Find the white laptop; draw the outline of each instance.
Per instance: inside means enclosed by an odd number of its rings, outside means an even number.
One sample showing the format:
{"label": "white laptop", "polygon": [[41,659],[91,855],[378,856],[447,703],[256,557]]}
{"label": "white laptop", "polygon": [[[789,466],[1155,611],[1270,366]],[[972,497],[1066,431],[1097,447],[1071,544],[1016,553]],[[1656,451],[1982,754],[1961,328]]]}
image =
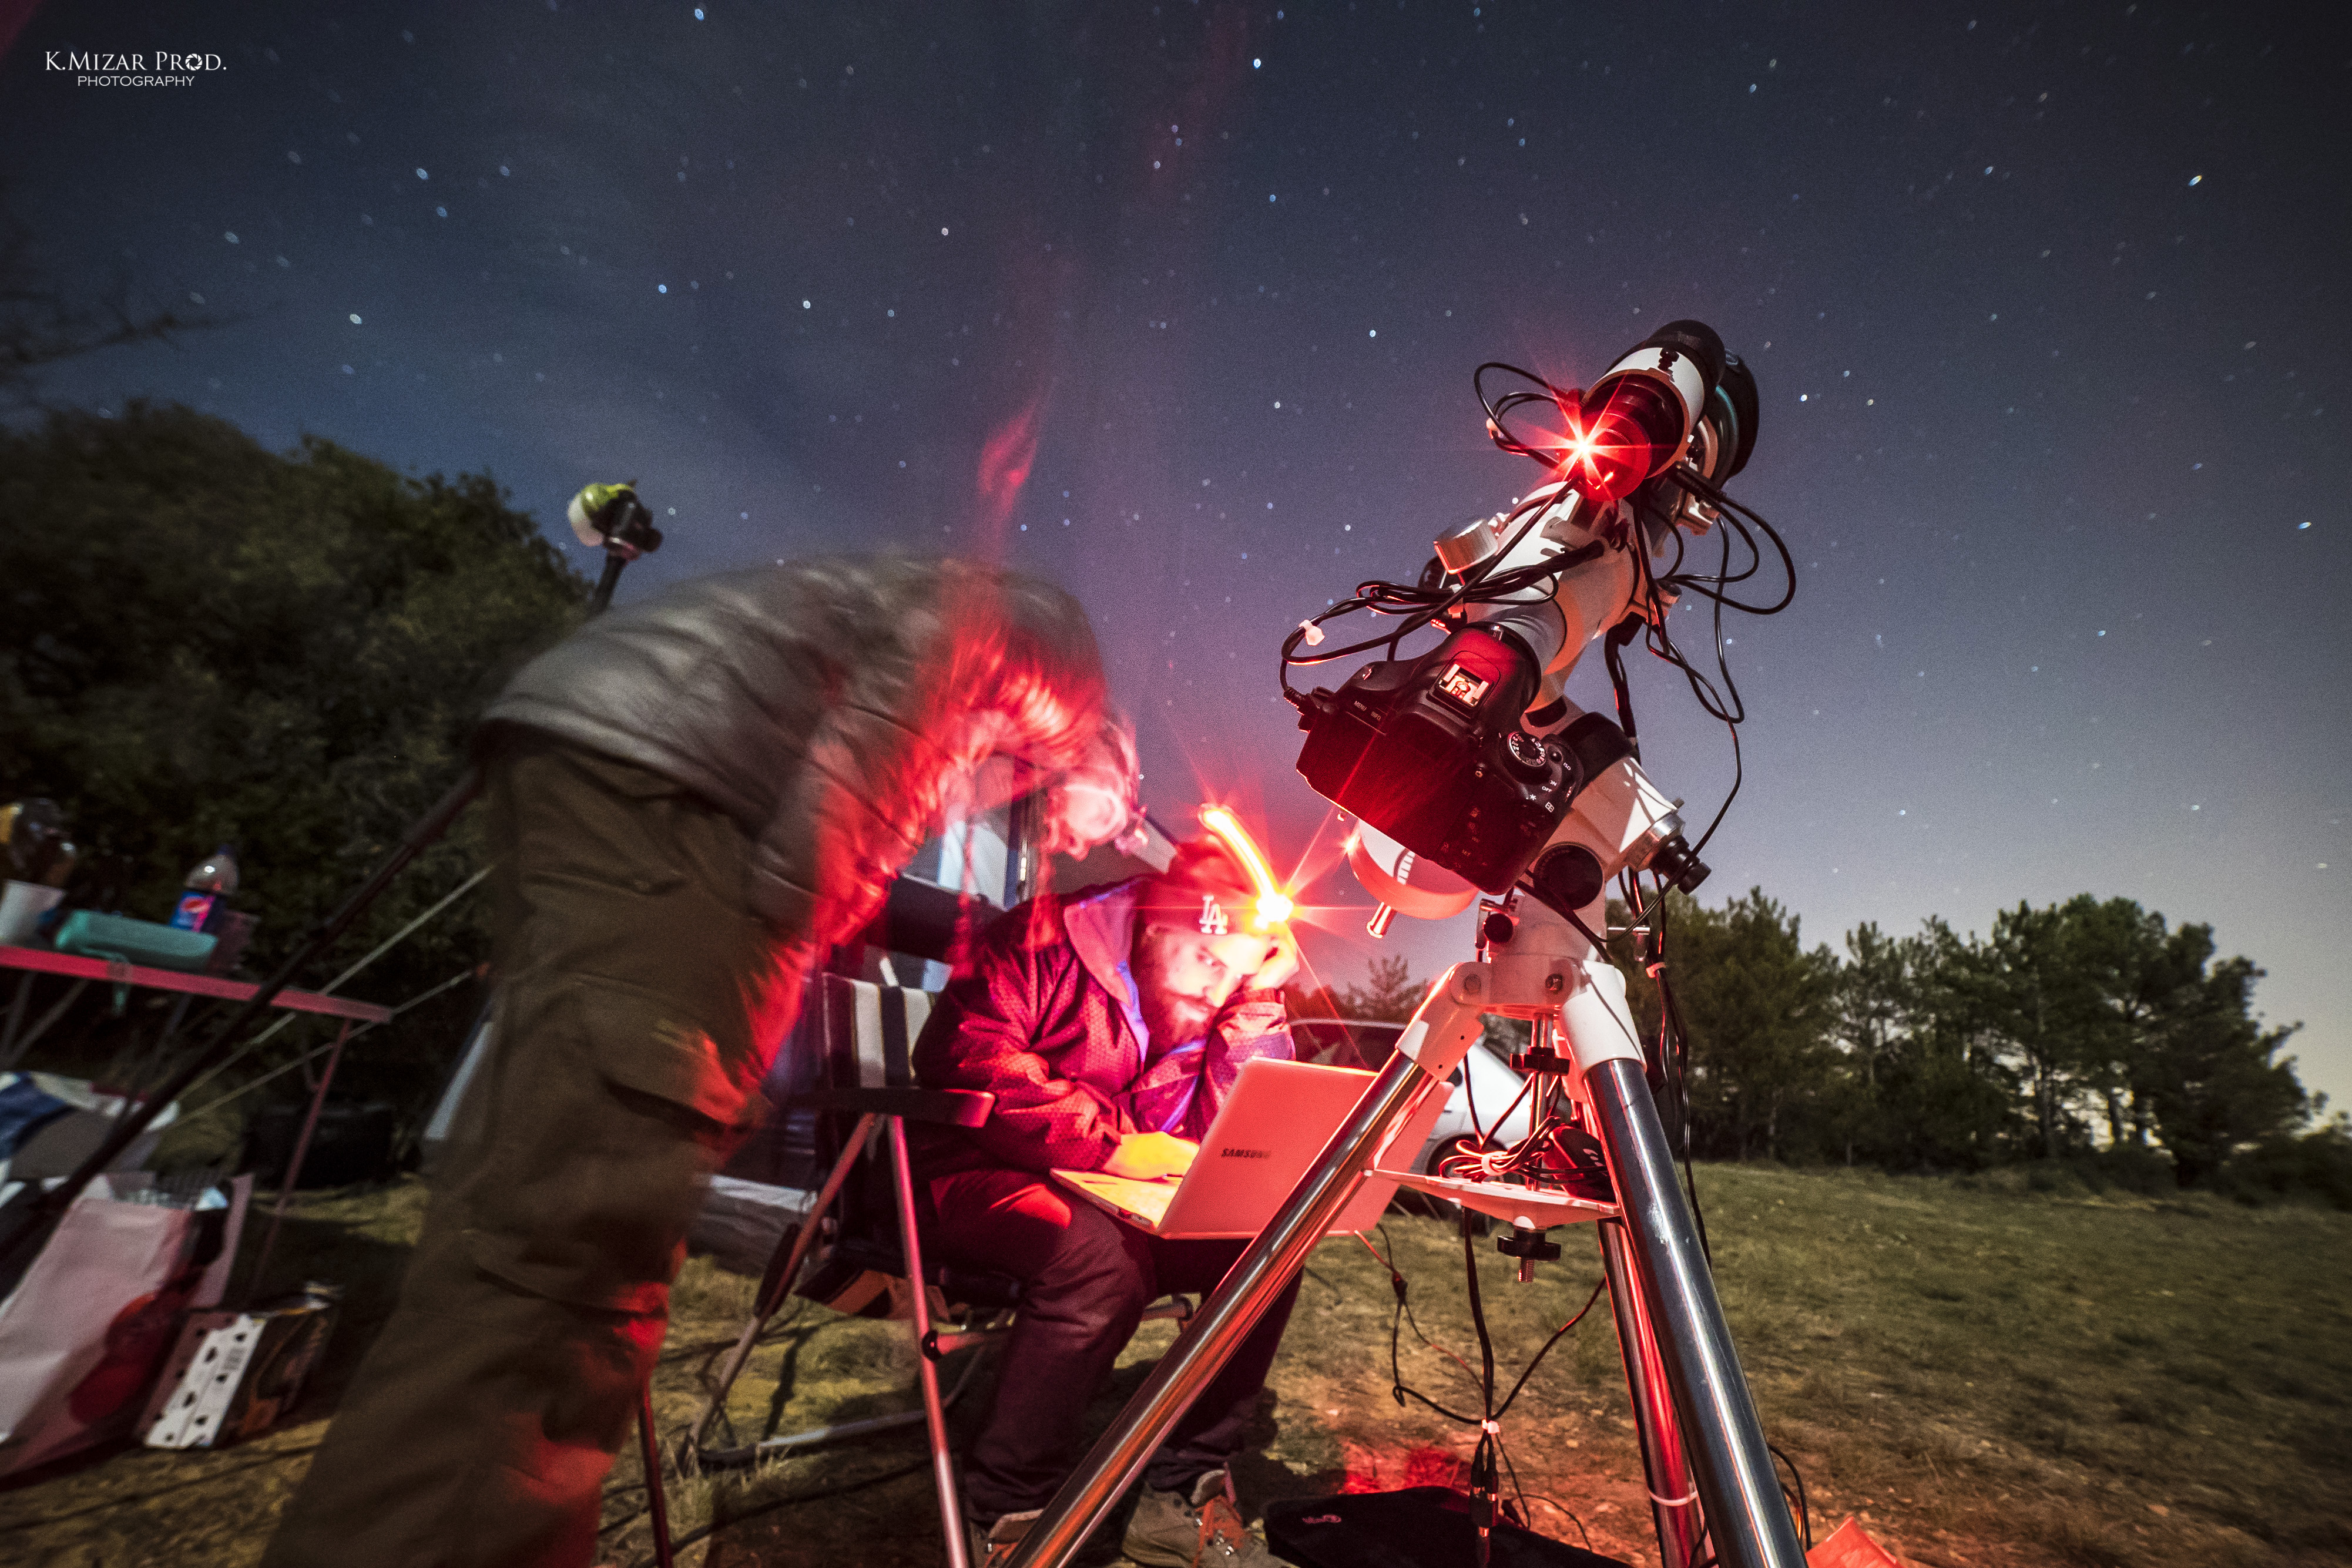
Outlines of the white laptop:
{"label": "white laptop", "polygon": [[[1112,1214],[1155,1235],[1173,1239],[1255,1238],[1265,1228],[1376,1075],[1370,1071],[1255,1058],[1245,1063],[1204,1137],[1193,1164],[1182,1179],[1140,1180],[1092,1172],[1055,1169],[1054,1179]],[[1328,1233],[1335,1235],[1368,1231],[1377,1224],[1398,1184],[1393,1177],[1365,1178]],[[1392,1142],[1398,1149],[1417,1151],[1447,1097],[1433,1093]]]}

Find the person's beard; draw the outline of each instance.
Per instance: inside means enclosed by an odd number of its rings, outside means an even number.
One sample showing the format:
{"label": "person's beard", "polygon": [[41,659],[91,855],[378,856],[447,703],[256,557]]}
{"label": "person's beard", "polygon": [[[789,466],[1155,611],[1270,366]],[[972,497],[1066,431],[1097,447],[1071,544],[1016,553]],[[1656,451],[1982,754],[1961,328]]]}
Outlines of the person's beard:
{"label": "person's beard", "polygon": [[1147,933],[1135,944],[1130,965],[1139,994],[1139,1006],[1154,1051],[1162,1051],[1203,1037],[1215,1013],[1203,999],[1171,992],[1165,981],[1159,944]]}

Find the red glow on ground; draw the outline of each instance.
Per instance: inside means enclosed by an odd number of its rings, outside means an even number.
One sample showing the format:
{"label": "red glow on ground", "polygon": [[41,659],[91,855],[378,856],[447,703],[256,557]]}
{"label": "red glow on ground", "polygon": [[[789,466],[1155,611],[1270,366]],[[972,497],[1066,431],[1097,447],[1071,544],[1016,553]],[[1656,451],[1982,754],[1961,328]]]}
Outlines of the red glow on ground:
{"label": "red glow on ground", "polygon": [[1460,1487],[1466,1466],[1462,1456],[1448,1449],[1433,1447],[1416,1447],[1399,1453],[1393,1449],[1363,1448],[1342,1442],[1347,1478],[1339,1490],[1342,1494],[1381,1491],[1424,1486]]}

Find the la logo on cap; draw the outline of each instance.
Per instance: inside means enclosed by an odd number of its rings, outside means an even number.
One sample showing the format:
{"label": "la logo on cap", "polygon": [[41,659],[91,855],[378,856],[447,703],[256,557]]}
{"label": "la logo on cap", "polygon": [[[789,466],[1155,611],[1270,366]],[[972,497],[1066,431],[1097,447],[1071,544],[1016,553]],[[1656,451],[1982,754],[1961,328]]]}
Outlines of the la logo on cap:
{"label": "la logo on cap", "polygon": [[1216,936],[1226,935],[1230,928],[1229,917],[1213,896],[1204,895],[1202,907],[1199,919],[1199,928],[1202,934]]}

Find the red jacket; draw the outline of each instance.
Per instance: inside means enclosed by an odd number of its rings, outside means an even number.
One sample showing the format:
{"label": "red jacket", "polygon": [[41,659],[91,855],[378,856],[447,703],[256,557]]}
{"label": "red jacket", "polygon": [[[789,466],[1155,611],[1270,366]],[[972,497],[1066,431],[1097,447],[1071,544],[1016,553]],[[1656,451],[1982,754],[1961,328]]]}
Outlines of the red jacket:
{"label": "red jacket", "polygon": [[980,1167],[1099,1169],[1126,1132],[1165,1131],[1196,1141],[1202,1136],[1245,1061],[1257,1056],[1288,1061],[1295,1055],[1279,990],[1239,991],[1213,1021],[1206,1040],[1191,1042],[1151,1041],[1147,1061],[1128,968],[1140,878],[1063,897],[1046,894],[1002,915],[987,929],[933,1008],[913,1051],[914,1072],[923,1086],[989,1091],[997,1096],[992,1119],[979,1129],[924,1128],[915,1155],[925,1177]]}

